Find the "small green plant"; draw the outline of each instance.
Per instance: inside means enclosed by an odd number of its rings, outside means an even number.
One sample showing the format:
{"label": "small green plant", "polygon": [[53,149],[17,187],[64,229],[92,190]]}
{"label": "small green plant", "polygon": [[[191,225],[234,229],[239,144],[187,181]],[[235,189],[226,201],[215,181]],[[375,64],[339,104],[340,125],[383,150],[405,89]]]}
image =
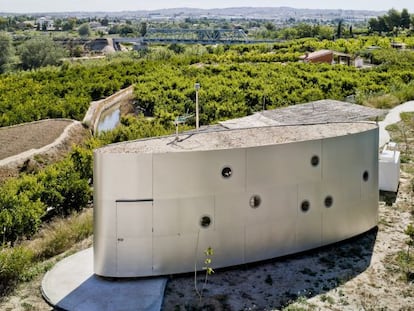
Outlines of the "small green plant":
{"label": "small green plant", "polygon": [[411,224],[409,224],[404,232],[410,238],[406,241],[407,247],[407,257],[411,256],[410,255],[410,250],[414,245],[414,226]]}
{"label": "small green plant", "polygon": [[195,264],[195,275],[194,282],[195,290],[201,301],[203,293],[207,284],[208,280],[208,276],[213,274],[214,272],[213,268],[211,267],[212,263],[212,256],[214,255],[214,251],[212,247],[210,245],[208,248],[204,250],[204,254],[205,256],[203,269],[205,272],[205,276],[203,286],[199,291],[197,284],[197,268]]}
{"label": "small green plant", "polygon": [[320,297],[320,298],[322,302],[326,302],[331,305],[335,303],[335,301],[331,296],[324,294]]}
{"label": "small green plant", "polygon": [[411,282],[414,281],[414,273],[412,269],[414,264],[414,256],[409,253],[411,249],[414,245],[414,227],[411,223],[406,229],[404,232],[410,238],[406,241],[407,247],[407,269],[406,273],[407,281]]}

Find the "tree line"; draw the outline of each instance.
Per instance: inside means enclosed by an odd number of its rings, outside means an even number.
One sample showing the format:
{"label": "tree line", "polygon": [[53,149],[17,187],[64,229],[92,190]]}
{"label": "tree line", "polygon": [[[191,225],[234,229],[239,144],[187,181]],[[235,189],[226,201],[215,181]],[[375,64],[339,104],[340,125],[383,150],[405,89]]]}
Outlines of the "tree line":
{"label": "tree line", "polygon": [[411,26],[414,26],[414,15],[409,13],[407,9],[403,9],[401,12],[395,9],[390,9],[387,14],[375,18],[371,18],[368,23],[369,24],[369,28],[371,32],[384,33],[389,33],[398,34],[399,31],[404,30],[409,30]]}

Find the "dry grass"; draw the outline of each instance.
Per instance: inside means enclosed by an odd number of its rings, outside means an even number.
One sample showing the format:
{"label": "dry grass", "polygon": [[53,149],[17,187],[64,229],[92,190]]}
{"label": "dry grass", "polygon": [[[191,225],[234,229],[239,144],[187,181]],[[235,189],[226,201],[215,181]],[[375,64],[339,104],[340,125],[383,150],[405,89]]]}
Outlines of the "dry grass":
{"label": "dry grass", "polygon": [[390,109],[400,104],[401,103],[400,99],[396,96],[389,94],[385,94],[387,95],[373,96],[368,98],[364,101],[364,105],[367,106],[374,108],[381,109]]}
{"label": "dry grass", "polygon": [[[93,230],[93,209],[89,208],[78,214],[75,214],[65,219],[57,219],[48,224],[31,240],[25,241],[19,245],[11,248],[7,247],[0,251],[0,297],[4,296],[14,290],[19,283],[26,282],[36,279],[50,269],[57,260],[71,253],[66,252],[78,244],[87,246],[91,246],[91,237]],[[0,310],[4,310],[3,309],[0,303]]]}
{"label": "dry grass", "polygon": [[91,236],[93,232],[93,213],[91,208],[79,214],[75,214],[67,218],[63,218],[57,219],[45,226],[35,238],[34,240],[28,243],[28,247],[32,250],[36,258],[41,259],[48,259],[65,251],[77,243]]}

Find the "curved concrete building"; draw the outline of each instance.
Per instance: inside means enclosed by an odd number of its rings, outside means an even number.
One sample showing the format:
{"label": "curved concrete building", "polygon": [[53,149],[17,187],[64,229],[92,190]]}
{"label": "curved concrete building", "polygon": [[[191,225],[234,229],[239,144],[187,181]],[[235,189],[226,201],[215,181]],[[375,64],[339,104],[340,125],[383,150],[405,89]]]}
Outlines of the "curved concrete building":
{"label": "curved concrete building", "polygon": [[94,256],[94,273],[108,277],[138,277],[193,272],[195,261],[200,270],[203,266],[205,249],[213,247],[212,267],[217,268],[258,261],[303,251],[340,241],[365,232],[377,225],[378,211],[378,129],[376,124],[365,122],[263,127],[182,134],[178,140],[173,136],[134,141],[111,145],[96,150],[94,156],[95,207]]}

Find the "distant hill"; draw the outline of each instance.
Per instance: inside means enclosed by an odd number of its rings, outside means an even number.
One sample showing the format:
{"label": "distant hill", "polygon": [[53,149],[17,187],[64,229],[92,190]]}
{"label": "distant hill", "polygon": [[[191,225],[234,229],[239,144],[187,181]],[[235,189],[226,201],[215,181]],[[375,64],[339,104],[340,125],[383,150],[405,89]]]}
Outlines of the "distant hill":
{"label": "distant hill", "polygon": [[[382,15],[386,13],[385,11],[351,10],[338,10],[316,9],[298,9],[287,7],[232,7],[234,8],[206,9],[182,8],[141,11],[102,12],[41,12],[30,14],[34,16],[43,15],[62,17],[67,16],[76,16],[80,17],[91,16],[103,17],[108,16],[129,18],[138,17],[144,18],[147,17],[153,17],[157,15],[161,17],[178,17],[182,16],[189,17],[229,17],[248,18],[252,19],[256,18],[273,19],[286,19],[293,18],[297,19],[312,18],[352,17],[357,18],[367,18]],[[4,13],[0,12],[0,16],[15,15],[23,15],[15,13]]]}
{"label": "distant hill", "polygon": [[[91,16],[102,17],[107,16],[111,17],[132,18],[175,18],[196,17],[219,18],[266,19],[285,20],[292,18],[297,20],[308,19],[333,19],[337,18],[348,19],[367,19],[371,17],[375,17],[387,13],[384,11],[357,10],[309,9],[299,9],[287,7],[229,7],[231,8],[209,9],[183,8],[177,8],[154,10],[126,11],[114,12],[57,12],[52,13],[46,12],[29,14],[33,16],[47,15],[49,16],[64,17],[68,16],[83,17]],[[0,16],[13,15],[20,15],[22,14],[2,13],[0,11]]]}

